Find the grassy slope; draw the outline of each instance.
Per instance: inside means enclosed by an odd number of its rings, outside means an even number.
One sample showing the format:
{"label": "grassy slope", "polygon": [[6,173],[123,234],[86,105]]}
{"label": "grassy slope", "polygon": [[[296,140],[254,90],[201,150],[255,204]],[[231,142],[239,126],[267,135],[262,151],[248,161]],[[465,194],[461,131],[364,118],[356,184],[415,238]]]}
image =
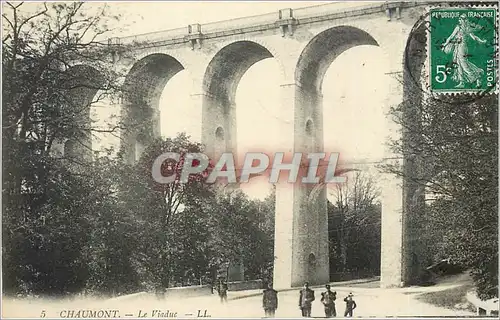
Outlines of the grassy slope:
{"label": "grassy slope", "polygon": [[465,274],[454,279],[443,279],[442,284],[448,284],[451,282],[455,282],[459,286],[451,288],[436,292],[429,292],[420,294],[414,298],[418,299],[417,300],[433,305],[450,309],[459,309],[457,306],[460,306],[460,310],[465,308],[474,311],[474,308],[466,307],[470,304],[467,301],[466,296],[467,292],[471,291],[474,287],[469,277]]}

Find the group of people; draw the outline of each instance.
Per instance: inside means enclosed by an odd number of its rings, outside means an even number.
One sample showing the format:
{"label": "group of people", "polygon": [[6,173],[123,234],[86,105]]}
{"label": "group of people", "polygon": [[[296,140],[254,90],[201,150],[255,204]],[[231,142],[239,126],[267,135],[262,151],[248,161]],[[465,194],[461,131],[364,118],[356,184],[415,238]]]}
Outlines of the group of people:
{"label": "group of people", "polygon": [[[269,283],[263,294],[263,307],[266,317],[273,318],[278,307],[278,292],[273,289],[272,283]],[[314,290],[310,289],[307,281],[299,292],[299,306],[303,317],[311,317],[312,303],[315,299],[315,295]],[[336,317],[337,315],[335,302],[337,298],[337,294],[335,291],[331,291],[331,286],[327,284],[325,287],[326,291],[321,293],[321,299],[320,301],[323,305],[326,318]],[[354,309],[356,309],[357,305],[353,298],[353,294],[349,293],[344,299],[345,307],[344,317],[352,317]],[[227,302],[227,296],[228,286],[225,281],[219,281],[215,289],[217,290],[221,303]]]}
{"label": "group of people", "polygon": [[[303,317],[311,317],[312,303],[315,299],[315,294],[313,290],[309,288],[309,284],[306,282],[299,293],[299,308],[301,309]],[[263,292],[263,306],[266,317],[274,317],[276,309],[278,308],[278,302],[277,291],[272,288],[272,284],[269,284],[267,289]],[[320,300],[324,307],[325,315],[328,318],[337,316],[335,303],[337,294],[335,291],[331,291],[331,287],[327,284],[325,287],[326,291],[321,293],[321,300]],[[356,303],[353,298],[353,294],[349,292],[349,295],[343,299],[346,304],[344,315],[344,317],[352,317],[354,309],[357,307]]]}

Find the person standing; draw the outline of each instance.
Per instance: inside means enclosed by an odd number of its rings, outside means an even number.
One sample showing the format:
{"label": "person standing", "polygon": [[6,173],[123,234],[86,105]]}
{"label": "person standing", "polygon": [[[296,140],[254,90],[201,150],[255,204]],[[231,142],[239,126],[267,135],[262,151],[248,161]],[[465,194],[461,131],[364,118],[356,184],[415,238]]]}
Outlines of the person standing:
{"label": "person standing", "polygon": [[273,318],[275,316],[275,312],[278,306],[278,302],[277,291],[273,289],[272,284],[273,283],[269,283],[267,287],[268,288],[264,290],[263,295],[263,307],[265,312],[265,316]]}
{"label": "person standing", "polygon": [[210,286],[211,294],[214,294],[215,287],[215,283],[216,283],[214,279],[212,279],[214,278],[210,279]]}
{"label": "person standing", "polygon": [[309,288],[309,286],[308,282],[306,282],[303,288],[300,292],[299,297],[299,306],[302,312],[302,316],[305,317],[311,317],[312,302],[315,300],[314,291]]}
{"label": "person standing", "polygon": [[335,304],[336,296],[336,292],[332,292],[330,289],[330,285],[327,284],[325,287],[326,288],[326,292],[321,293],[322,297],[321,298],[321,302],[323,303],[325,311],[325,315],[327,318],[332,317],[336,317],[336,311]]}
{"label": "person standing", "polygon": [[349,294],[344,300],[346,303],[346,307],[344,315],[344,317],[352,317],[354,309],[357,307],[356,303],[353,299],[353,295],[354,294],[350,293]]}
{"label": "person standing", "polygon": [[227,302],[227,295],[228,287],[226,283],[227,282],[221,281],[219,285],[219,289],[218,291],[221,303]]}

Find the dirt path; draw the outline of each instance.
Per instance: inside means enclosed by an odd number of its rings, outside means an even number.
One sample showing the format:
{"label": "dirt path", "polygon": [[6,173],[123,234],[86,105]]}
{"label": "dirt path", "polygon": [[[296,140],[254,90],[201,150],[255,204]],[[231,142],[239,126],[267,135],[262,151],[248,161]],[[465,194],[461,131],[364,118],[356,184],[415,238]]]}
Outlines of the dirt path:
{"label": "dirt path", "polygon": [[[139,295],[128,300],[85,300],[79,299],[64,301],[30,300],[5,300],[3,306],[3,317],[40,317],[42,310],[47,318],[54,318],[67,317],[72,311],[74,316],[78,310],[92,310],[97,313],[100,309],[103,316],[115,310],[115,317],[128,318],[135,318],[146,314],[146,318],[172,318],[176,317],[191,318],[204,314],[219,318],[252,317],[263,317],[261,294],[237,299],[232,299],[246,292],[229,292],[229,301],[222,305],[216,295],[192,298],[179,299],[159,300],[150,295]],[[456,284],[448,284],[434,287],[390,289],[350,287],[331,287],[338,293],[337,308],[337,316],[343,316],[344,304],[342,300],[349,292],[353,292],[358,306],[355,312],[355,317],[435,316],[467,316],[475,314],[467,311],[456,311],[432,305],[416,300],[417,293],[437,291],[452,287]],[[300,317],[300,312],[298,305],[298,290],[279,292],[279,307],[275,317]],[[315,289],[316,299],[313,304],[312,317],[324,317],[323,308],[319,300],[321,289]]]}

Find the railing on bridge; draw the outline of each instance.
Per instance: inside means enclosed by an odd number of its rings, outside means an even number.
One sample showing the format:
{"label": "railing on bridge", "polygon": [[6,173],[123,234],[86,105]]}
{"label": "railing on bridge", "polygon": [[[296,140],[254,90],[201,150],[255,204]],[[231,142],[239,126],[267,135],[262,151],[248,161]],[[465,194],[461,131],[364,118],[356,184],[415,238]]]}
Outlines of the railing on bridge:
{"label": "railing on bridge", "polygon": [[309,7],[295,9],[293,10],[294,18],[299,19],[303,19],[315,17],[328,16],[336,14],[339,14],[339,17],[348,16],[361,12],[365,12],[367,10],[376,10],[373,12],[377,12],[385,10],[385,3],[374,3],[366,5],[361,5],[355,2],[350,2],[348,3],[331,3]]}
{"label": "railing on bridge", "polygon": [[[208,38],[212,36],[217,36],[221,33],[232,32],[236,30],[242,31],[255,28],[267,29],[279,26],[281,21],[294,20],[298,23],[309,23],[317,21],[336,19],[380,12],[393,8],[408,7],[420,5],[424,5],[430,1],[426,1],[421,3],[379,2],[368,4],[360,4],[355,2],[339,3],[331,3],[296,9],[284,9],[271,13],[227,20],[204,24],[194,24],[190,26],[168,30],[154,32],[124,37],[110,39],[108,43],[120,44],[147,43],[189,41],[192,34],[203,34],[203,37]],[[195,25],[198,30],[189,30]]]}
{"label": "railing on bridge", "polygon": [[116,38],[118,43],[115,40],[115,44],[119,44],[125,45],[130,44],[137,42],[150,42],[150,43],[162,41],[166,39],[182,38],[188,34],[188,27],[179,28],[161,31],[153,32],[142,34],[124,37]]}
{"label": "railing on bridge", "polygon": [[274,24],[278,18],[278,14],[274,12],[272,13],[252,16],[210,23],[205,24],[201,25],[201,30],[204,34],[221,32],[244,28],[248,28],[263,25],[270,24]]}

